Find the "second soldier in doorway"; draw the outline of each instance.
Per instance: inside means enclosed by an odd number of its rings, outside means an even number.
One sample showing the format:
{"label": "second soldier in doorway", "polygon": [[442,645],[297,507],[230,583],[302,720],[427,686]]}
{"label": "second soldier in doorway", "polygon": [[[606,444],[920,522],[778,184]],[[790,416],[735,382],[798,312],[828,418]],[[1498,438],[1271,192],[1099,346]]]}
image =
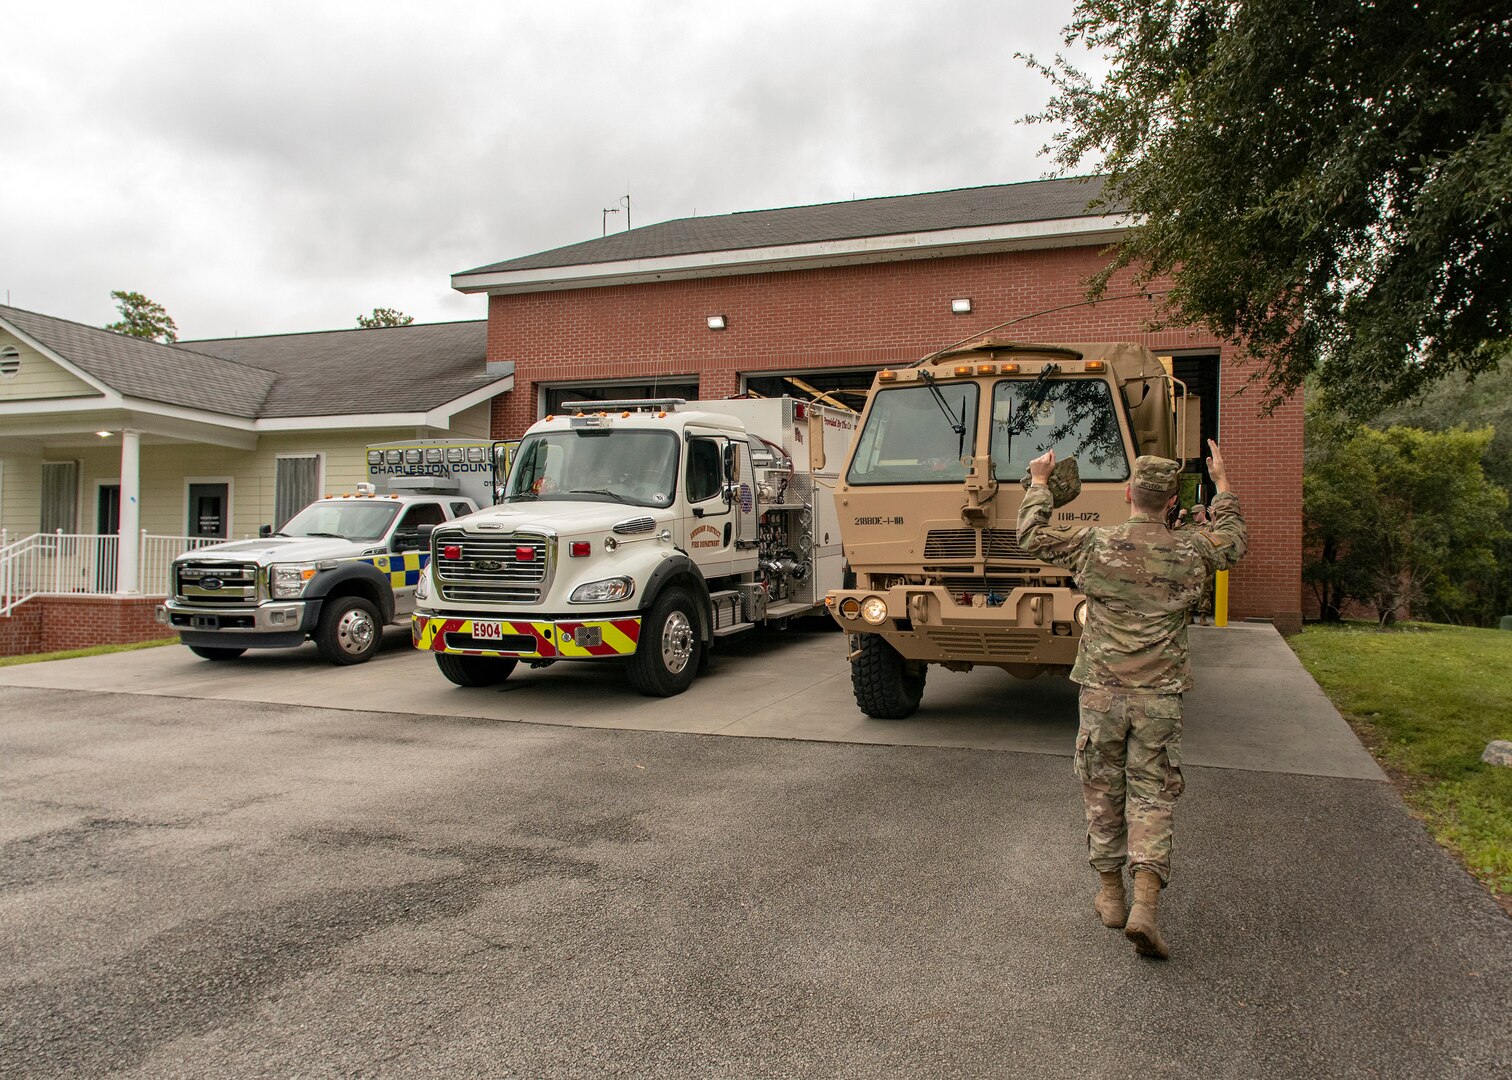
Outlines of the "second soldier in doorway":
{"label": "second soldier in doorway", "polygon": [[[1018,514],[1019,545],[1028,553],[1070,570],[1089,603],[1072,679],[1082,686],[1074,769],[1083,786],[1090,863],[1102,880],[1093,905],[1105,926],[1123,929],[1141,955],[1163,958],[1170,954],[1157,924],[1158,894],[1170,879],[1173,809],[1184,787],[1180,766],[1183,692],[1191,687],[1186,626],[1191,609],[1201,601],[1207,576],[1235,564],[1247,550],[1247,532],[1217,444],[1209,440],[1208,470],[1217,492],[1211,504],[1211,520],[1202,527],[1171,529],[1167,523],[1178,499],[1179,463],[1150,455],[1138,457],[1125,496],[1132,506],[1129,520],[1117,526],[1049,527],[1053,499],[1047,483],[1056,462],[1052,451],[1029,464],[1031,483]],[[1132,872],[1135,900],[1126,912],[1125,866]]]}

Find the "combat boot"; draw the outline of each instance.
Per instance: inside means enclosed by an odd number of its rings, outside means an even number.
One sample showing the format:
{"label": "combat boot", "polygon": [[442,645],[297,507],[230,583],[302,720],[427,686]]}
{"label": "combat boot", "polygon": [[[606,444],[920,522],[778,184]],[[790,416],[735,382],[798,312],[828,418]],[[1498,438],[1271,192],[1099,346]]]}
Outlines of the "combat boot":
{"label": "combat boot", "polygon": [[1101,888],[1094,901],[1095,908],[1105,926],[1111,928],[1120,928],[1125,926],[1127,915],[1127,901],[1122,870],[1098,872],[1102,883]]}
{"label": "combat boot", "polygon": [[1134,903],[1128,914],[1125,935],[1134,945],[1140,955],[1164,959],[1168,957],[1169,951],[1160,934],[1157,923],[1158,901],[1162,885],[1159,876],[1152,871],[1140,870],[1134,874]]}

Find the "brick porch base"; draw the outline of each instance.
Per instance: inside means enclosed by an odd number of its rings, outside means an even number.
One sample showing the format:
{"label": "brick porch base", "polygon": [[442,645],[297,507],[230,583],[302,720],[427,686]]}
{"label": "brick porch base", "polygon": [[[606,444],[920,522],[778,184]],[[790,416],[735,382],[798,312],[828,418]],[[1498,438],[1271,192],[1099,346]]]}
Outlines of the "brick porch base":
{"label": "brick porch base", "polygon": [[42,596],[26,601],[9,616],[0,617],[0,656],[26,655],[84,648],[105,644],[123,644],[174,638],[175,632],[154,620],[154,610],[161,597]]}

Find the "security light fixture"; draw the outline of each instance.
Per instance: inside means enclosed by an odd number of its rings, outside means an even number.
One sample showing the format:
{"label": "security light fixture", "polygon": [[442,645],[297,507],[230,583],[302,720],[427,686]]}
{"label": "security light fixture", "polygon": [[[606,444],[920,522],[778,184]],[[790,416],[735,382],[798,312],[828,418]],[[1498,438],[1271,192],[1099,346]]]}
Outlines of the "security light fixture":
{"label": "security light fixture", "polygon": [[951,310],[953,314],[968,314],[973,311],[971,298],[957,298],[951,300]]}
{"label": "security light fixture", "polygon": [[100,430],[95,432],[96,435],[101,438],[107,438],[111,436],[113,432],[106,430]]}
{"label": "security light fixture", "polygon": [[722,330],[726,329],[727,324],[725,315],[721,314],[707,316],[707,325],[710,330]]}

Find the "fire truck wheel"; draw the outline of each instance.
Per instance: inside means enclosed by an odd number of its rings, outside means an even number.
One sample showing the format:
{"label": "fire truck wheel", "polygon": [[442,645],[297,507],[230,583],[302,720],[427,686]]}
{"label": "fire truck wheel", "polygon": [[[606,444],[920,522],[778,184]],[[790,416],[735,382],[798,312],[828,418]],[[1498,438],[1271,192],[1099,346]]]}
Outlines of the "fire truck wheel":
{"label": "fire truck wheel", "polygon": [[854,695],[858,705],[866,715],[879,719],[905,719],[916,711],[922,699],[928,666],[907,662],[881,635],[861,634],[857,646],[859,654],[853,662],[851,671]]}
{"label": "fire truck wheel", "polygon": [[629,680],[636,690],[648,696],[669,697],[682,693],[690,686],[701,663],[702,646],[697,632],[697,616],[692,598],[683,589],[669,588],[658,597],[643,622],[637,648],[628,661]]}
{"label": "fire truck wheel", "polygon": [[241,656],[247,649],[241,648],[198,646],[189,646],[190,651],[203,659],[215,661],[229,660]]}
{"label": "fire truck wheel", "polygon": [[436,653],[435,657],[439,669],[450,682],[463,687],[482,687],[494,685],[504,681],[517,666],[516,659],[473,656],[463,656],[441,653]]}
{"label": "fire truck wheel", "polygon": [[322,609],[315,635],[316,644],[322,655],[330,662],[341,665],[350,665],[365,662],[378,650],[382,636],[381,618],[375,605],[362,597],[348,596],[329,601]]}

